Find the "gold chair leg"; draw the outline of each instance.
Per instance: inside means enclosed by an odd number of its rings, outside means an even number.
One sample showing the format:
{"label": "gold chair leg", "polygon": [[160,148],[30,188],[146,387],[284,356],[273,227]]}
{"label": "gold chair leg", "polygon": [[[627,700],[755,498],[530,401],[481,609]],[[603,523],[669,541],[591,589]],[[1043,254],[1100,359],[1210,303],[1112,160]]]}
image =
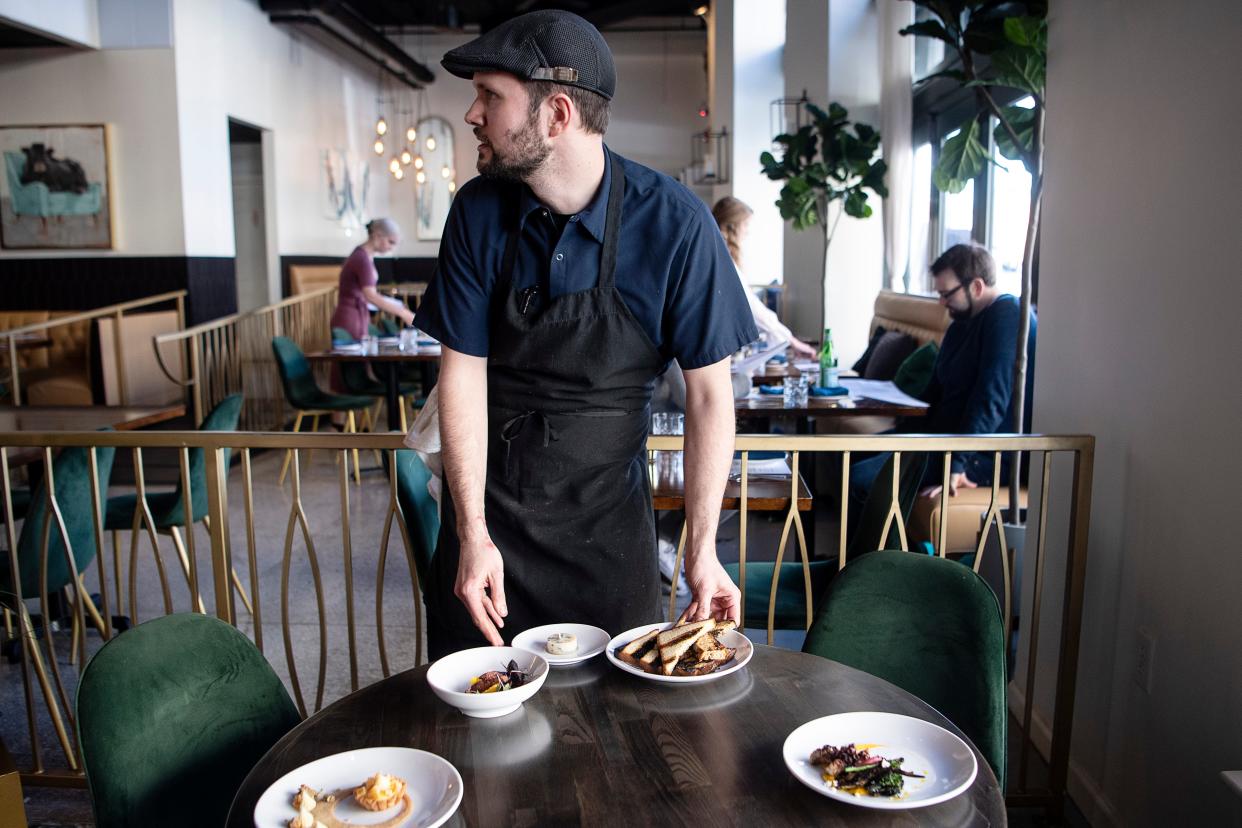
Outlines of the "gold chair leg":
{"label": "gold chair leg", "polygon": [[6,638],[13,638],[12,615],[9,609],[5,608],[3,610],[3,621]]}
{"label": "gold chair leg", "polygon": [[[188,587],[190,587],[192,582],[190,576],[190,564],[187,552],[185,547],[178,526],[172,526],[170,531],[186,581]],[[192,603],[197,606],[197,611],[202,614],[206,614],[205,606],[200,593],[191,596]]]}
{"label": "gold chair leg", "polygon": [[[287,472],[292,456],[293,449],[287,449],[278,480],[278,485],[283,485],[283,481]],[[304,415],[302,411],[298,411],[293,430],[295,433],[299,431]]]}
{"label": "gold chair leg", "polygon": [[401,431],[404,433],[408,433],[408,431],[405,398],[402,396],[398,398],[398,403],[400,411],[400,417]]}
{"label": "gold chair leg", "polygon": [[87,612],[98,629],[102,637],[106,638],[106,626],[102,617],[98,609],[90,595],[86,585],[85,575],[84,573],[79,576],[79,581],[82,592],[83,601]]}
{"label": "gold chair leg", "polygon": [[[354,467],[354,476],[356,484],[361,485],[359,454],[356,448],[352,450],[352,456]],[[346,433],[356,433],[356,425],[354,411],[347,412],[346,429]]]}
{"label": "gold chair leg", "polygon": [[[375,421],[372,417],[371,408],[365,408],[361,410],[362,424],[363,428],[369,433],[375,433]],[[383,463],[379,450],[373,448],[372,452],[378,466]],[[378,417],[378,408],[375,416]]]}
{"label": "gold chair leg", "polygon": [[[318,433],[319,429],[319,423],[320,415],[315,413],[312,417],[312,427],[311,429],[312,433]],[[313,456],[314,449],[309,449],[306,456],[306,460],[307,464],[311,463]]]}
{"label": "gold chair leg", "polygon": [[71,611],[71,641],[69,651],[69,661],[70,665],[76,665],[78,661],[78,652],[81,630],[78,620],[78,615],[76,611]]}

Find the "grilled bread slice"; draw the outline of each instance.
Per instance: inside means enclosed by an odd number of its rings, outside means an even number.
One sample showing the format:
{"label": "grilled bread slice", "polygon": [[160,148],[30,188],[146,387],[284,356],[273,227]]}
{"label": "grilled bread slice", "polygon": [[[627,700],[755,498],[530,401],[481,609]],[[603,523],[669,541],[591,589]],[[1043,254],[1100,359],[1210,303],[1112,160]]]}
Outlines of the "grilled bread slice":
{"label": "grilled bread slice", "polygon": [[657,646],[659,647],[662,672],[666,675],[672,675],[677,662],[686,654],[698,639],[712,631],[715,626],[715,621],[709,619],[704,621],[677,626],[660,633],[657,639]]}
{"label": "grilled bread slice", "polygon": [[635,639],[625,646],[617,651],[618,659],[631,665],[648,672],[653,672],[659,653],[655,643],[660,630],[654,629],[648,633]]}
{"label": "grilled bread slice", "polygon": [[712,632],[714,636],[724,632],[733,630],[737,627],[737,623],[730,619],[722,621],[717,621],[715,627]]}

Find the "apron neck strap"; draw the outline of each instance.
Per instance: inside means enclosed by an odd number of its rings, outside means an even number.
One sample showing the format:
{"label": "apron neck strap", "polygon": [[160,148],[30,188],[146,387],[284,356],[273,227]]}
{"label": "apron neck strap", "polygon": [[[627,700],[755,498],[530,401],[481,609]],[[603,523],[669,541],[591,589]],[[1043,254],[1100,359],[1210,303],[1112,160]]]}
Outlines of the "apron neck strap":
{"label": "apron neck strap", "polygon": [[[611,182],[608,196],[605,229],[600,262],[599,287],[610,288],[614,286],[614,277],[619,238],[619,232],[625,185],[625,179],[621,164],[616,156],[605,148],[606,161],[611,166]],[[502,260],[501,283],[506,286],[511,283],[522,224],[520,212],[522,200],[520,188],[515,188],[513,197],[512,230],[507,238]]]}
{"label": "apron neck strap", "polygon": [[605,149],[607,160],[611,167],[611,182],[608,197],[605,230],[600,265],[599,288],[610,288],[614,287],[614,276],[619,240],[619,232],[625,186],[625,179],[622,167],[616,155]]}

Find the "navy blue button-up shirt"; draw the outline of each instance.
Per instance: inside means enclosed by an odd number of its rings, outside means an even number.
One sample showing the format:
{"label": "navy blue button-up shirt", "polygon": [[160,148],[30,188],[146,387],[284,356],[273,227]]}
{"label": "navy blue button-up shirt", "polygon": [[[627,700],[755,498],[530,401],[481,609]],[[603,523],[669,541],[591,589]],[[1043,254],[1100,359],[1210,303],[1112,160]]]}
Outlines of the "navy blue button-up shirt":
{"label": "navy blue button-up shirt", "polygon": [[[618,156],[626,178],[615,278],[615,284],[626,306],[663,356],[689,370],[714,364],[758,337],[741,282],[715,223],[705,204],[669,177]],[[438,268],[416,315],[416,325],[453,350],[480,357],[488,356],[491,298],[501,272],[504,249],[515,215],[513,203],[516,198],[520,232],[513,277],[514,290],[539,285],[541,295],[552,297],[591,289],[598,281],[609,189],[612,185],[611,164],[605,163],[604,179],[588,207],[564,221],[561,231],[551,211],[539,202],[527,186],[479,176],[462,186],[453,202],[441,242]]]}

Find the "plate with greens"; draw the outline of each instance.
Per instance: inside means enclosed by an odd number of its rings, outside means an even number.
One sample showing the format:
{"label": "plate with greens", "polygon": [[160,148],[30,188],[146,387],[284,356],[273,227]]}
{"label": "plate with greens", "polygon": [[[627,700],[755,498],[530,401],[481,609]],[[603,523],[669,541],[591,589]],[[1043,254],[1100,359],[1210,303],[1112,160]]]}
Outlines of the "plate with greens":
{"label": "plate with greens", "polygon": [[975,755],[967,743],[950,731],[922,719],[882,712],[853,712],[827,716],[802,724],[787,737],[782,750],[786,766],[800,782],[820,794],[858,806],[879,809],[912,809],[940,803],[959,795],[973,783],[978,771]]}

